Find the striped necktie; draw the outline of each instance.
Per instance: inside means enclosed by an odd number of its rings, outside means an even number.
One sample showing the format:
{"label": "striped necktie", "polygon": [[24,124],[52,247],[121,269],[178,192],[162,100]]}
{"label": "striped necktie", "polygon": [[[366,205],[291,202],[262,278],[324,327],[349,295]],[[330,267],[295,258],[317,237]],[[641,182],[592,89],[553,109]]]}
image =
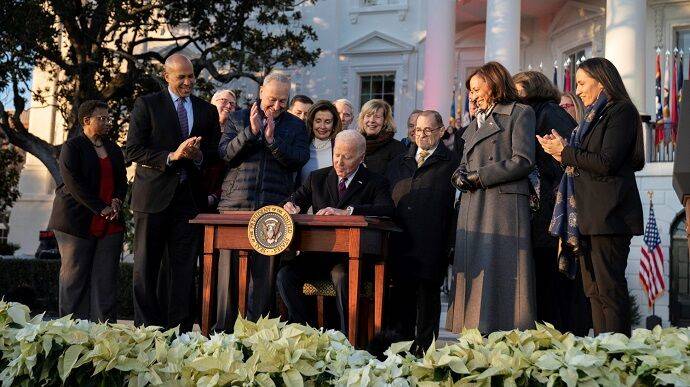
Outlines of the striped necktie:
{"label": "striped necktie", "polygon": [[184,106],[185,100],[186,98],[182,97],[178,99],[177,112],[178,117],[180,125],[180,132],[183,139],[187,139],[189,135],[189,126],[187,112]]}
{"label": "striped necktie", "polygon": [[418,159],[417,162],[418,168],[422,166],[426,159],[429,155],[429,153],[427,150],[421,149],[418,155]]}

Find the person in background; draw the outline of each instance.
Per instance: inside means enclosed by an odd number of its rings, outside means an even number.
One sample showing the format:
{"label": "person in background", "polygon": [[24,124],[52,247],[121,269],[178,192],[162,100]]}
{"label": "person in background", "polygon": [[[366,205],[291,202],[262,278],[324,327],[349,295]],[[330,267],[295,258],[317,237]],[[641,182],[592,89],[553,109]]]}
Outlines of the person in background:
{"label": "person in background", "polygon": [[349,100],[343,98],[333,101],[333,103],[337,108],[342,124],[342,129],[345,130],[351,129],[350,127],[352,122],[354,118],[354,108],[352,104]]}
{"label": "person in background", "polygon": [[[218,113],[214,106],[192,94],[196,78],[191,61],[182,54],[172,54],[164,64],[164,77],[169,86],[164,90],[138,98],[132,111],[125,149],[126,159],[137,164],[131,195],[131,205],[134,215],[135,229],[133,281],[134,293],[135,325],[154,325],[170,328],[180,325],[180,332],[191,331],[194,320],[194,277],[202,235],[200,227],[189,223],[207,203],[207,194],[201,182],[205,166],[217,159],[217,145],[220,131]],[[161,263],[166,258],[161,277],[167,278],[169,285],[164,298],[157,293]]]}
{"label": "person in background", "polygon": [[[344,215],[391,216],[394,211],[388,184],[384,177],[371,172],[362,163],[365,155],[366,143],[362,135],[354,131],[341,131],[335,138],[333,152],[333,165],[311,172],[304,184],[293,193],[282,206],[290,214],[305,213],[311,206],[316,216]],[[279,292],[288,310],[290,322],[305,324],[309,319],[309,314],[302,292],[305,280],[330,277],[336,289],[336,301],[339,314],[341,331],[347,335],[348,330],[347,319],[348,297],[347,290],[348,271],[346,261],[347,257],[339,254],[302,253],[279,270],[277,280]]]}
{"label": "person in background", "polygon": [[108,138],[112,120],[106,102],[91,100],[81,104],[78,109],[78,119],[83,129],[82,133],[66,141],[61,148],[59,166],[63,182],[57,188],[48,228],[54,230],[61,256],[61,264],[59,278],[59,316],[72,314],[74,318],[85,319],[95,322],[116,322],[117,286],[120,256],[122,249],[124,230],[120,212],[127,190],[126,174],[123,155],[118,145]]}
{"label": "person in background", "polygon": [[291,100],[287,111],[292,114],[296,116],[300,119],[304,121],[306,119],[307,113],[314,102],[311,98],[305,95],[295,95]]}
{"label": "person in background", "polygon": [[[577,329],[575,323],[581,320],[578,316],[590,313],[588,307],[578,311],[573,309],[573,305],[586,305],[586,300],[580,286],[573,280],[576,272],[562,273],[559,269],[559,251],[558,238],[551,235],[548,231],[556,200],[556,194],[564,171],[558,163],[544,151],[535,138],[536,160],[535,169],[530,173],[532,216],[531,226],[532,244],[535,263],[535,281],[538,321],[550,322],[559,330],[572,332],[580,336],[587,335],[589,328]],[[560,93],[549,79],[539,71],[525,71],[512,76],[523,103],[531,106],[536,116],[536,134],[543,137],[555,129],[563,138],[568,138],[577,125],[568,112],[559,106]]]}
{"label": "person in background", "polygon": [[407,137],[403,138],[401,142],[408,150],[411,145],[415,143],[415,133],[416,121],[419,114],[423,111],[415,108],[410,114],[407,121]]}
{"label": "person in background", "polygon": [[342,130],[342,125],[336,108],[330,101],[324,100],[320,100],[313,105],[307,114],[306,121],[306,126],[311,138],[309,149],[310,153],[310,158],[301,170],[298,187],[304,183],[312,171],[330,166],[332,165],[333,138]]}
{"label": "person in background", "polygon": [[366,155],[364,162],[368,170],[381,175],[385,174],[389,161],[406,151],[405,146],[399,141],[393,138],[396,130],[392,114],[392,108],[386,101],[379,99],[373,99],[366,102],[363,106],[361,110],[357,121],[359,132],[365,136],[367,143]]}
{"label": "person in background", "polygon": [[[245,109],[234,113],[227,129],[223,132],[218,149],[221,158],[228,163],[227,172],[223,184],[221,199],[218,206],[219,212],[249,210],[256,210],[267,205],[277,205],[285,201],[292,192],[294,185],[294,175],[305,165],[309,158],[309,136],[303,121],[286,111],[291,83],[290,78],[278,73],[272,73],[265,77],[259,92],[261,104],[256,103],[249,109]],[[274,312],[275,288],[275,276],[278,270],[279,256],[270,257],[252,253],[249,258],[251,271],[250,270],[249,298],[247,308],[247,319],[255,321]],[[224,285],[219,278],[219,286],[228,286],[229,278],[224,278]],[[217,323],[216,330],[229,329],[230,326],[219,327]],[[233,323],[225,317],[229,325]]]}
{"label": "person in background", "polygon": [[579,258],[585,292],[590,301],[595,335],[606,332],[631,333],[630,306],[626,279],[625,275],[632,236],[643,234],[643,213],[635,173],[643,168],[645,163],[642,124],[639,113],[631,100],[617,69],[608,59],[595,57],[582,61],[576,73],[576,91],[586,107],[584,118],[568,141],[556,131],[537,137],[544,150],[567,169],[560,184],[550,232],[561,237],[561,244],[574,252]]}
{"label": "person in background", "polygon": [[[463,136],[465,131],[469,125],[468,123],[467,126],[461,126],[455,131],[454,136],[454,143],[453,150],[456,154],[459,160],[461,159],[463,154],[464,148],[464,143]],[[469,100],[468,103],[468,111],[469,123],[473,120],[476,115],[477,108],[475,101]],[[463,121],[461,120],[456,120],[456,126]]]}
{"label": "person in background", "polygon": [[[207,192],[208,202],[208,206],[202,211],[207,213],[212,212],[216,212],[218,202],[222,192],[222,184],[225,173],[226,162],[220,159],[216,159],[213,163],[209,164],[204,172],[203,184]],[[217,109],[219,116],[219,122],[221,133],[226,129],[229,124],[231,114],[236,110],[236,98],[234,92],[226,89],[216,91],[212,97],[211,102]]]}
{"label": "person in background", "polygon": [[459,332],[465,328],[475,328],[485,334],[500,330],[525,329],[533,327],[536,316],[533,263],[530,235],[529,192],[529,174],[535,162],[535,144],[533,140],[535,125],[535,116],[531,107],[516,102],[519,98],[510,74],[502,65],[496,62],[489,62],[475,70],[468,78],[466,85],[477,108],[476,117],[463,134],[465,145],[459,167],[453,175],[452,182],[462,193],[460,209],[457,226],[454,267],[455,283],[449,315],[450,331]]}
{"label": "person in background", "polygon": [[457,156],[445,146],[441,138],[445,128],[440,114],[432,110],[419,112],[415,124],[415,141],[406,153],[395,158],[389,164],[386,176],[392,187],[392,198],[395,205],[394,220],[404,231],[391,234],[392,259],[390,263],[394,285],[393,296],[392,319],[402,340],[414,340],[414,352],[419,353],[427,349],[439,332],[439,319],[441,310],[440,287],[446,274],[456,221],[454,209],[455,191],[450,179],[458,164]]}
{"label": "person in background", "polygon": [[583,103],[579,96],[574,92],[566,92],[561,95],[560,102],[559,106],[566,110],[575,120],[578,123],[580,123],[584,117],[585,108]]}

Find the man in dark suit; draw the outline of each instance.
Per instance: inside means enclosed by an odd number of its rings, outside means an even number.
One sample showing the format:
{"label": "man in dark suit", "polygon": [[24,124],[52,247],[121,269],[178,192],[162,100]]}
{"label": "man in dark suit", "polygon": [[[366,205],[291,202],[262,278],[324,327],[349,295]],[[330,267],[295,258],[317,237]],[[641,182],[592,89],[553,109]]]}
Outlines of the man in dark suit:
{"label": "man in dark suit", "polygon": [[443,144],[442,137],[445,129],[440,113],[427,109],[419,114],[415,123],[415,141],[406,153],[391,161],[386,175],[392,187],[392,198],[395,204],[395,222],[403,228],[403,233],[394,233],[391,237],[392,257],[391,266],[395,287],[393,294],[392,321],[402,340],[415,340],[413,351],[420,352],[427,349],[434,337],[438,335],[441,306],[440,297],[440,286],[447,272],[450,251],[455,231],[455,212],[453,208],[456,190],[451,183],[451,177],[459,163],[457,156]]}
{"label": "man in dark suit", "polygon": [[[192,303],[195,266],[201,234],[198,227],[187,222],[196,215],[207,199],[199,180],[204,166],[215,158],[219,129],[218,113],[213,105],[191,94],[195,81],[192,64],[188,58],[180,54],[175,54],[166,59],[164,75],[168,89],[138,98],[133,107],[125,151],[127,160],[137,163],[132,192],[131,207],[134,212],[135,230],[133,286],[134,293],[135,325],[157,325],[165,327],[180,326],[182,332],[191,330],[193,324]],[[169,284],[164,300],[155,293],[164,253],[168,260],[161,277],[166,279]]]}
{"label": "man in dark suit", "polygon": [[[371,172],[362,164],[366,149],[366,141],[358,131],[345,130],[336,135],[333,153],[333,166],[313,171],[305,182],[288,200],[284,205],[284,209],[292,214],[304,212],[311,206],[316,215],[346,215],[391,216],[393,212],[393,204],[385,178]],[[302,254],[279,270],[277,282],[281,296],[287,307],[290,322],[307,323],[309,313],[304,304],[302,288],[306,280],[330,275],[336,289],[337,304],[342,332],[347,333],[347,266],[337,256],[325,257],[312,254]]]}
{"label": "man in dark suit", "polygon": [[[228,169],[222,185],[222,193],[218,208],[220,212],[247,210],[256,210],[267,205],[277,205],[285,201],[294,188],[294,176],[309,159],[309,136],[303,121],[286,111],[291,81],[285,76],[278,73],[272,73],[265,77],[259,92],[260,100],[250,108],[234,113],[222,135],[219,146],[220,157],[228,162]],[[256,254],[250,254],[250,279],[247,318],[255,322],[260,316],[269,315],[273,308],[275,297],[275,278],[278,266],[278,257],[269,257]],[[229,274],[230,255],[226,252],[221,252],[219,262],[218,300],[225,301],[218,304],[216,330],[226,330],[234,324],[228,302]]]}

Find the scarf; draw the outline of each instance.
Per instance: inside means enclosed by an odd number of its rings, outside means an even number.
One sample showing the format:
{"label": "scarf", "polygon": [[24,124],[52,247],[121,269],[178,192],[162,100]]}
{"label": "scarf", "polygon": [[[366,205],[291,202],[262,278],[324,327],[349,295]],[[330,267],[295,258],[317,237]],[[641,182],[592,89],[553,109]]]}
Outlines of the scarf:
{"label": "scarf", "polygon": [[[577,213],[577,208],[574,193],[574,178],[576,171],[574,167],[567,166],[561,180],[556,197],[554,210],[551,222],[549,228],[549,232],[553,235],[560,238],[562,245],[566,245],[574,251],[579,250],[579,242],[580,236],[578,228]],[[588,107],[583,118],[578,127],[574,129],[569,140],[568,145],[574,148],[579,148],[583,140],[591,129],[605,107],[608,101],[605,93],[601,92],[596,101]]]}
{"label": "scarf", "polygon": [[493,110],[495,106],[495,104],[490,105],[486,110],[478,110],[477,115],[476,113],[477,125],[477,130],[481,129],[484,125],[486,121],[487,118],[491,115]]}
{"label": "scarf", "polygon": [[384,127],[378,134],[371,136],[365,134],[366,142],[366,154],[368,155],[376,151],[384,146],[389,142],[390,142],[395,133],[387,131]]}

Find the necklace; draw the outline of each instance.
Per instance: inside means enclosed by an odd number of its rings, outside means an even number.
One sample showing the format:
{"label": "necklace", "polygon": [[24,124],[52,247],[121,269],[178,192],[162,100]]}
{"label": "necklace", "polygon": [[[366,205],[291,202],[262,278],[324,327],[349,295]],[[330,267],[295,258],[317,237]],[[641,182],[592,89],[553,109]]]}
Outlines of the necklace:
{"label": "necklace", "polygon": [[103,142],[100,140],[98,140],[92,139],[87,136],[87,137],[91,143],[92,143],[94,147],[99,148],[103,147]]}
{"label": "necklace", "polygon": [[312,147],[317,150],[321,150],[326,149],[326,148],[331,146],[331,141],[329,140],[322,140],[315,138],[312,142]]}

